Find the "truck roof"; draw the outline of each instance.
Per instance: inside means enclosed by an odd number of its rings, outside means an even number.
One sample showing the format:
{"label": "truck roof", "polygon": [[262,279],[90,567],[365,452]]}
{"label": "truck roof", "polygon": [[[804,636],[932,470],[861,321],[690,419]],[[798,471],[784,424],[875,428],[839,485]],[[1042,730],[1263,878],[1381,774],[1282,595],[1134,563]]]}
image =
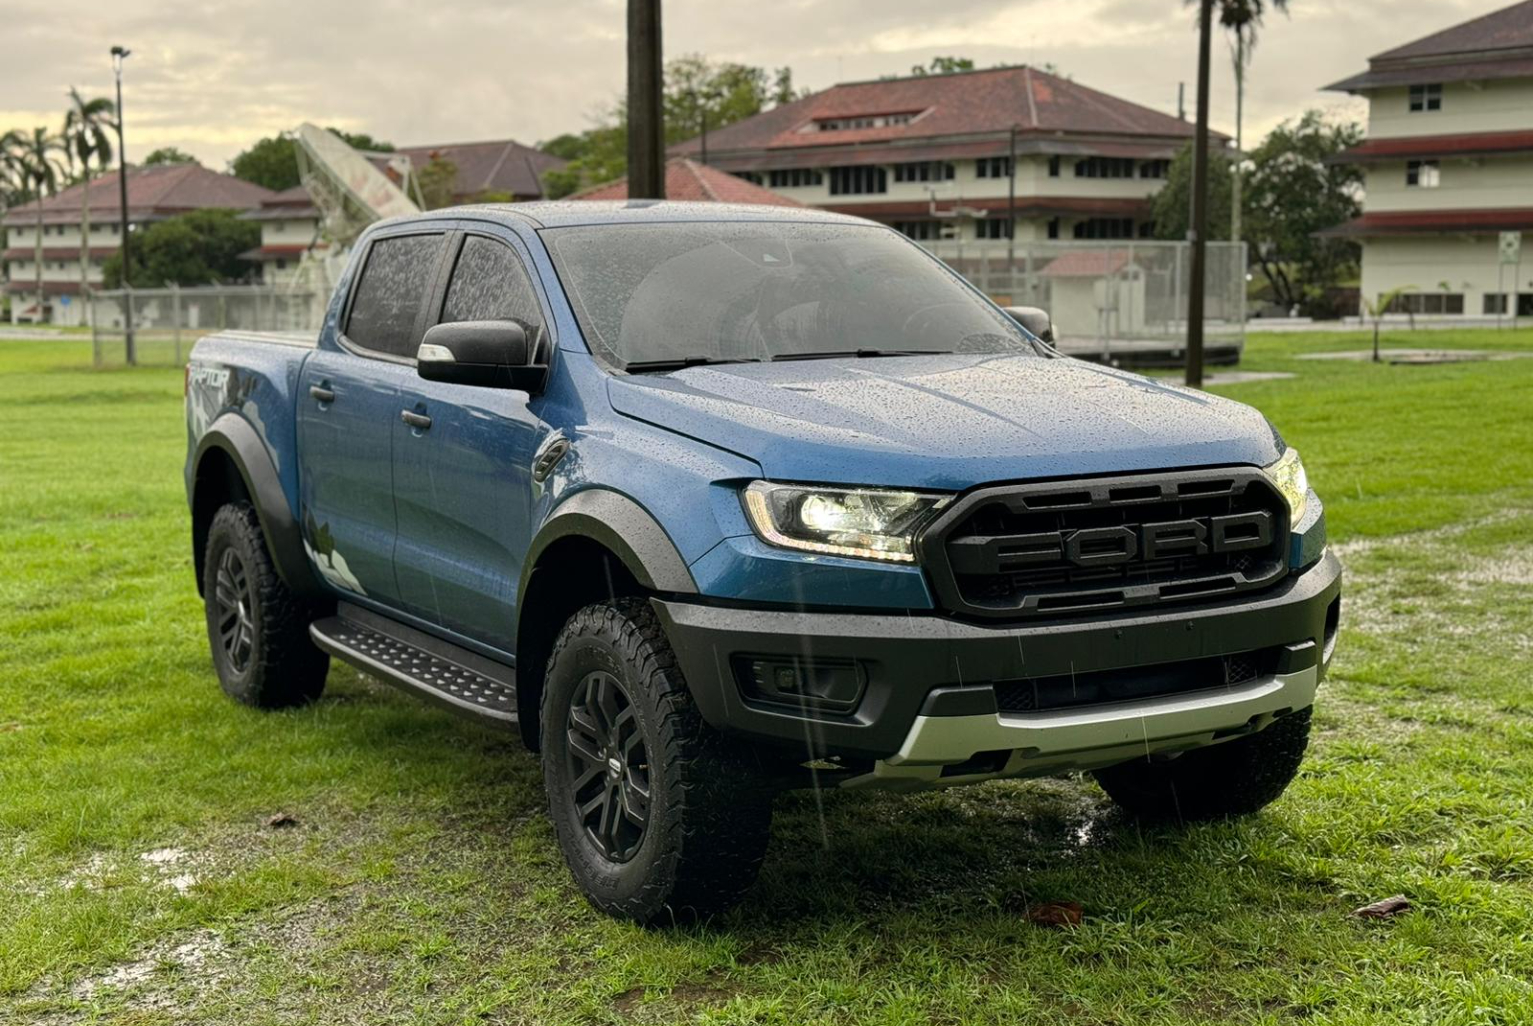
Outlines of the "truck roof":
{"label": "truck roof", "polygon": [[389,219],[391,223],[427,217],[474,215],[507,221],[519,220],[539,228],[602,224],[652,223],[694,221],[764,221],[875,224],[864,219],[806,207],[794,207],[637,199],[607,201],[541,201],[537,202],[478,204],[433,210],[407,218]]}

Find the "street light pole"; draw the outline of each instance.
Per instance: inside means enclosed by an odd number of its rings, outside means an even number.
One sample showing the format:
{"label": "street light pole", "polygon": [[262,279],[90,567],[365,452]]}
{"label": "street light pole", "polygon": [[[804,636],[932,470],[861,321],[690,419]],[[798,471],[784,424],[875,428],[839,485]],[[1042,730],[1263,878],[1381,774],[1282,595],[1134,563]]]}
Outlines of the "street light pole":
{"label": "street light pole", "polygon": [[1199,25],[1199,70],[1193,169],[1192,224],[1189,234],[1192,245],[1188,305],[1186,385],[1200,389],[1203,383],[1207,213],[1208,173],[1208,120],[1212,7],[1214,0],[1200,0]]}
{"label": "street light pole", "polygon": [[665,199],[663,138],[661,0],[628,0],[628,37],[627,41],[628,77],[628,196],[633,199]]}
{"label": "street light pole", "polygon": [[116,83],[116,121],[119,161],[120,247],[123,283],[128,292],[125,304],[125,359],[128,365],[136,365],[136,350],[131,289],[131,254],[128,219],[127,178],[126,155],[124,145],[124,123],[122,92],[122,63],[131,51],[117,44],[110,49]]}

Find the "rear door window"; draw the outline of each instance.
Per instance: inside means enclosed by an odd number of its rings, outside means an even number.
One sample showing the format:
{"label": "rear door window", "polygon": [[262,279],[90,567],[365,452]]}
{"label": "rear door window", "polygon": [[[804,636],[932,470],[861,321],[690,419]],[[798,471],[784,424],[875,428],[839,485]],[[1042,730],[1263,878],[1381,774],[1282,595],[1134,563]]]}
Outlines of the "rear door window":
{"label": "rear door window", "polygon": [[420,234],[377,239],[372,243],[354,298],[345,331],[347,339],[356,345],[381,353],[414,359],[417,342],[416,330],[434,281],[444,242],[442,234]]}

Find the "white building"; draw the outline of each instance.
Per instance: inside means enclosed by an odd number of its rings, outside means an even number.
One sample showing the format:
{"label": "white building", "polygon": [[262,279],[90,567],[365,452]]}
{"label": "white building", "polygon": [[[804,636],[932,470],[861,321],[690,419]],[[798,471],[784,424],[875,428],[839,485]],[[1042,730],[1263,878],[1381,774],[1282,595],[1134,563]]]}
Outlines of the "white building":
{"label": "white building", "polygon": [[267,195],[257,207],[241,215],[241,219],[259,222],[261,232],[261,245],[240,255],[251,261],[257,266],[257,280],[268,285],[284,285],[293,282],[300,262],[309,250],[322,251],[327,247],[321,236],[319,212],[303,185]]}
{"label": "white building", "polygon": [[[7,273],[6,289],[12,294],[11,317],[13,323],[23,322],[74,325],[83,323],[85,303],[81,303],[82,185],[73,186],[49,198],[9,210],[3,221],[8,241],[2,255]],[[130,231],[155,221],[203,208],[248,209],[273,194],[259,186],[191,164],[128,168],[127,192]],[[90,223],[86,276],[89,286],[100,287],[103,262],[120,249],[118,172],[112,171],[92,180],[86,200]],[[37,247],[40,223],[42,250],[42,294],[37,289]]]}
{"label": "white building", "polygon": [[[1005,252],[1006,240],[1082,240],[1147,238],[1153,236],[1152,199],[1163,185],[1171,159],[1194,135],[1191,123],[1029,66],[971,72],[841,84],[707,134],[705,155],[701,137],[673,147],[672,151],[734,173],[808,205],[873,218],[924,242],[960,236],[981,251]],[[1014,184],[1010,168],[1014,132],[1017,162]]]}
{"label": "white building", "polygon": [[1362,246],[1362,297],[1372,300],[1397,288],[1410,288],[1392,307],[1398,312],[1481,318],[1510,314],[1533,317],[1533,253],[1525,253],[1519,265],[1501,260],[1500,236],[1533,231],[1533,0],[1525,1],[1371,57],[1367,71],[1327,87],[1367,97],[1370,109],[1367,140],[1341,157],[1363,166],[1366,182],[1364,214],[1329,233],[1358,239]]}

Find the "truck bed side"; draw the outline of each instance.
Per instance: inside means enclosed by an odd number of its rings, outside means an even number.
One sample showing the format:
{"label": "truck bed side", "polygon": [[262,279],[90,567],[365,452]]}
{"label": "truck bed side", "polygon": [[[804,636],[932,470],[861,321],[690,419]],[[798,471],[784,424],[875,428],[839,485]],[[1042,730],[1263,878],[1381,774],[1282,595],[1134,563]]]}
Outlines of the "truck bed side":
{"label": "truck bed side", "polygon": [[192,351],[187,369],[186,398],[187,458],[184,475],[193,517],[193,545],[201,588],[201,560],[207,522],[222,503],[247,498],[257,509],[278,571],[295,591],[306,592],[314,589],[298,526],[298,478],[296,440],[296,388],[304,362],[317,345],[314,337],[294,334],[223,332],[202,338]]}

